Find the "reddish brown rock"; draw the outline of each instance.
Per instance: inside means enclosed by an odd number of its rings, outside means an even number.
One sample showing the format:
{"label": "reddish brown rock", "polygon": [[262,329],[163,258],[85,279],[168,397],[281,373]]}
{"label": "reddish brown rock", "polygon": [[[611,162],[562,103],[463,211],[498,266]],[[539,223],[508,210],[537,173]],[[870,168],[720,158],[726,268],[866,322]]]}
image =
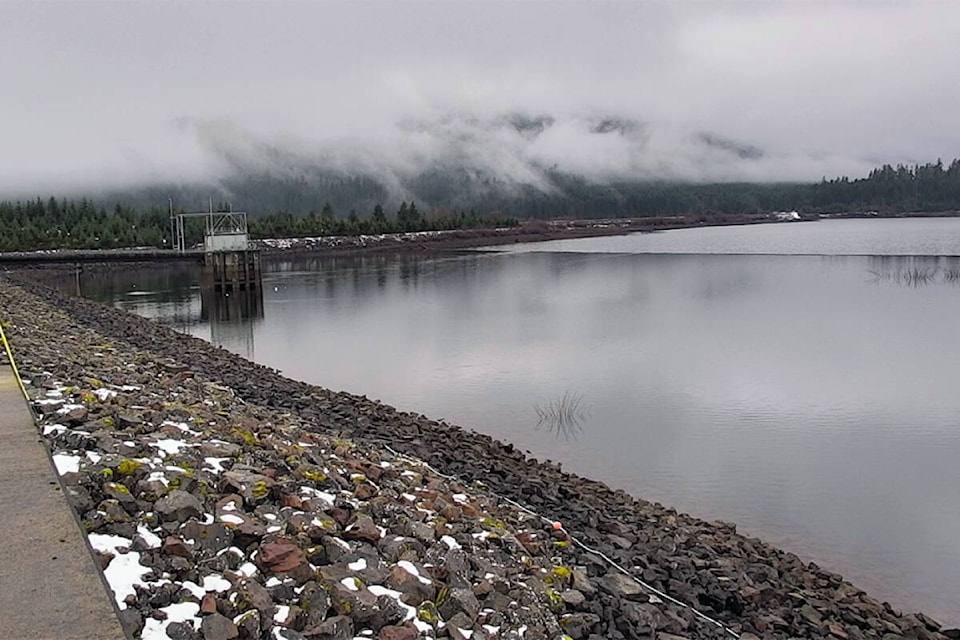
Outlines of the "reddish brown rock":
{"label": "reddish brown rock", "polygon": [[344,509],[338,508],[329,509],[329,513],[337,523],[341,527],[346,527],[350,519],[350,513]]}
{"label": "reddish brown rock", "polygon": [[419,632],[414,628],[410,626],[386,626],[381,629],[378,636],[379,640],[414,640],[419,637]]}
{"label": "reddish brown rock", "polygon": [[163,543],[162,550],[166,555],[177,556],[189,559],[193,557],[193,552],[180,537],[171,535],[172,536],[167,536]]}
{"label": "reddish brown rock", "polygon": [[357,540],[374,544],[378,542],[382,536],[379,528],[370,517],[364,514],[358,514],[354,520],[344,529],[343,537],[349,540]]}
{"label": "reddish brown rock", "polygon": [[306,562],[305,553],[297,545],[289,543],[265,543],[259,547],[256,563],[262,567],[274,572],[289,572]]}
{"label": "reddish brown rock", "polygon": [[216,595],[209,593],[202,598],[200,610],[203,614],[212,614],[217,612],[217,606]]}
{"label": "reddish brown rock", "polygon": [[303,502],[298,496],[290,494],[283,494],[280,500],[281,506],[287,507],[291,507],[295,509],[303,509]]}
{"label": "reddish brown rock", "polygon": [[376,489],[371,484],[360,484],[356,489],[354,493],[354,497],[359,500],[364,501],[368,500],[375,496],[377,493]]}

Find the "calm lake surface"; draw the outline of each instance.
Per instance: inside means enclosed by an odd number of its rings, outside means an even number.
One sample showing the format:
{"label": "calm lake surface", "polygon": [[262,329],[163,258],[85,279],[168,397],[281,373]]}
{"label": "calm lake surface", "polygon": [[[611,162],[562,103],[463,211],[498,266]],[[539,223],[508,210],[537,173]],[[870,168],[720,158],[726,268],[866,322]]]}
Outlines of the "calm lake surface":
{"label": "calm lake surface", "polygon": [[[163,321],[302,380],[373,397],[515,443],[535,457],[562,461],[564,468],[707,519],[721,519],[840,573],[894,606],[931,613],[945,623],[960,626],[960,257],[960,223],[960,219],[851,220],[703,229],[512,246],[505,252],[427,257],[408,255],[271,261],[265,267],[262,313],[200,295],[198,272],[172,270],[83,276],[84,294]],[[555,407],[564,395],[579,402],[574,421],[561,426],[538,422],[538,412]]]}

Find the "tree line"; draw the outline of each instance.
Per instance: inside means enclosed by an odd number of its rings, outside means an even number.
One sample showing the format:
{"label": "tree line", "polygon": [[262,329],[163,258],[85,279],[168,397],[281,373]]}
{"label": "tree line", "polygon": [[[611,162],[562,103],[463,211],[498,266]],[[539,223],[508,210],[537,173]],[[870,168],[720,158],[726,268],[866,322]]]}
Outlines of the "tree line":
{"label": "tree line", "polygon": [[531,187],[515,193],[488,198],[488,205],[522,218],[658,216],[683,214],[699,216],[768,213],[773,211],[796,210],[802,213],[842,213],[872,211],[884,213],[960,211],[960,159],[955,159],[946,167],[942,161],[920,165],[882,165],[863,178],[839,177],[814,183],[690,183],[661,181],[596,183],[577,176],[556,172],[549,175],[554,190],[546,194]]}
{"label": "tree line", "polygon": [[[0,251],[21,251],[63,249],[101,249],[143,247],[172,247],[169,209],[163,207],[137,208],[119,203],[110,209],[96,205],[91,199],[61,200],[51,196],[46,200],[39,198],[26,201],[0,201]],[[388,215],[378,203],[369,215],[361,217],[353,210],[345,217],[338,217],[328,202],[319,212],[313,211],[299,216],[284,212],[248,218],[249,235],[255,239],[342,235],[384,234],[407,232],[516,226],[518,222],[497,212],[481,215],[473,211],[457,211],[446,209],[435,209],[426,214],[420,211],[414,202],[403,202],[395,215]],[[188,246],[203,241],[203,219],[186,219],[185,234]],[[222,202],[215,211],[229,211],[229,206]]]}
{"label": "tree line", "polygon": [[[414,202],[403,202],[395,213],[387,214],[381,204],[340,206],[336,203],[384,202],[386,188],[369,177],[273,181],[265,177],[247,182],[255,191],[253,208],[243,206],[253,213],[249,227],[253,238],[372,234],[516,225],[518,219],[571,217],[590,218],[690,215],[701,216],[762,213],[789,210],[811,213],[875,211],[885,214],[960,210],[960,158],[945,166],[942,161],[920,165],[883,165],[862,178],[839,177],[814,183],[692,183],[657,181],[626,181],[599,183],[557,170],[546,172],[551,189],[499,184],[494,178],[482,181],[455,169],[434,171],[413,182],[411,189],[431,202],[447,202],[450,208],[433,208],[422,212]],[[101,201],[88,198],[61,200],[37,198],[33,200],[0,202],[0,251],[70,248],[162,247],[171,245],[167,207],[119,204],[106,208]],[[132,201],[164,202],[159,185],[141,191]],[[202,223],[188,224],[188,243],[202,240]],[[324,194],[337,196],[333,203],[320,199]]]}

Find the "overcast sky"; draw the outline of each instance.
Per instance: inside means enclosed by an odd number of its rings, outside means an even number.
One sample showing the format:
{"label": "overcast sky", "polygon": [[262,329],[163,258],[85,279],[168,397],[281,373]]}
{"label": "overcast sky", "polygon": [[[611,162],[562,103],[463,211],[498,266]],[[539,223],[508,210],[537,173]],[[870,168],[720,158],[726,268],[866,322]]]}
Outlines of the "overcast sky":
{"label": "overcast sky", "polygon": [[[455,145],[474,161],[521,172],[533,162],[596,175],[658,175],[699,179],[817,179],[842,173],[860,174],[879,162],[918,162],[960,156],[960,3],[892,3],[438,2],[164,3],[158,2],[0,2],[0,191],[171,178],[194,179],[224,171],[223,151],[257,156],[268,143],[310,158],[400,166],[412,170],[431,160],[449,158]],[[553,115],[555,126],[534,141],[495,124],[499,115],[515,112]],[[703,132],[762,149],[762,158],[742,160],[706,152],[695,136]],[[644,124],[630,135],[590,135],[590,124],[612,114]]]}

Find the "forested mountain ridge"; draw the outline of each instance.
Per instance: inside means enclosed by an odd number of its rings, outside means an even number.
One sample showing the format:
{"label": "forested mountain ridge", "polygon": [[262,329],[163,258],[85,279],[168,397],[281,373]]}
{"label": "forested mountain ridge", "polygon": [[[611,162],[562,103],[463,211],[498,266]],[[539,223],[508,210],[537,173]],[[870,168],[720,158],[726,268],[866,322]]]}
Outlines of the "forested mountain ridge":
{"label": "forested mountain ridge", "polygon": [[541,184],[507,183],[501,178],[475,169],[435,167],[412,178],[398,189],[405,195],[396,199],[397,186],[373,175],[352,175],[316,168],[293,175],[269,173],[237,174],[208,185],[159,184],[142,188],[82,194],[67,194],[71,199],[85,196],[98,206],[112,207],[117,201],[141,208],[161,205],[169,200],[188,210],[206,210],[209,198],[216,202],[228,201],[256,216],[283,211],[297,216],[320,211],[327,202],[341,218],[354,209],[362,217],[378,204],[395,210],[402,201],[417,201],[425,210],[441,207],[482,212],[500,211],[514,218],[584,217],[588,218],[678,214],[755,213],[782,210],[796,210],[810,213],[873,210],[885,212],[960,210],[960,158],[946,165],[941,161],[920,165],[883,165],[861,178],[838,177],[814,183],[701,183],[657,180],[615,180],[600,182],[556,170],[544,171]]}
{"label": "forested mountain ridge", "polygon": [[[815,183],[702,183],[655,181],[596,181],[556,170],[544,171],[542,184],[503,183],[500,179],[474,169],[437,167],[422,173],[403,187],[413,196],[388,215],[382,206],[396,188],[371,175],[353,175],[320,169],[283,176],[275,173],[236,175],[210,187],[163,185],[64,199],[52,197],[0,202],[0,250],[135,246],[163,246],[168,240],[168,200],[179,210],[205,210],[209,197],[218,202],[230,201],[252,215],[251,231],[255,237],[288,237],[298,235],[343,235],[517,224],[516,219],[573,217],[597,218],[681,215],[750,214],[789,210],[811,213],[875,211],[885,214],[960,210],[960,158],[946,166],[942,161],[920,165],[883,165],[861,178],[840,177]],[[732,153],[754,153],[750,149],[734,148]],[[413,201],[433,203],[418,207]],[[602,126],[628,126],[620,122]],[[534,129],[541,124],[523,124]]]}

